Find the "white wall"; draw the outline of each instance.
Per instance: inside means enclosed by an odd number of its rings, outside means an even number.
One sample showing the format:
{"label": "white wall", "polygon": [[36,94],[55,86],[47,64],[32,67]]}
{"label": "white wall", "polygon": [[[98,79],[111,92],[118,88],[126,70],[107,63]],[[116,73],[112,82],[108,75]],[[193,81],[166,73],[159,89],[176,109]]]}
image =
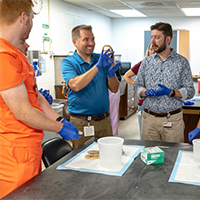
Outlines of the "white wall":
{"label": "white wall", "polygon": [[[159,18],[138,18],[112,19],[79,7],[57,0],[44,0],[44,5],[42,11],[39,15],[35,15],[33,22],[34,24],[28,42],[30,46],[29,50],[43,50],[43,45],[42,41],[43,33],[42,24],[50,24],[49,35],[52,40],[51,49],[55,55],[68,55],[70,51],[74,51],[75,49],[71,40],[71,30],[75,25],[84,24],[92,25],[96,43],[95,52],[100,52],[103,45],[106,44],[111,44],[115,51],[115,54],[122,54],[122,61],[131,61],[132,65],[143,59],[144,53],[144,31],[149,30],[151,25],[161,21],[170,23],[174,29],[185,29],[190,31],[190,51],[189,49],[190,62],[193,74],[200,74],[200,58],[199,53],[200,39],[199,35],[200,31],[200,18]],[[46,72],[37,78],[38,87],[41,88],[49,89],[51,94],[55,97],[54,84],[55,86],[55,78],[54,59],[43,53],[42,58],[46,63]],[[49,42],[45,42],[45,50],[48,50]],[[50,6],[48,8],[48,1]]]}
{"label": "white wall", "polygon": [[192,70],[192,74],[196,75],[200,74],[200,58],[199,53],[200,39],[199,35],[200,31],[200,17],[196,18],[142,18],[136,19],[132,18],[120,19],[114,19],[112,24],[113,28],[114,42],[114,48],[117,53],[122,54],[122,61],[131,61],[132,65],[133,65],[143,59],[144,53],[144,30],[150,30],[150,26],[158,22],[166,22],[171,24],[174,29],[182,29],[189,30],[189,60]]}
{"label": "white wall", "polygon": [[[43,50],[42,35],[43,37],[42,24],[50,24],[49,35],[52,40],[51,48],[55,56],[56,55],[68,55],[70,51],[74,51],[75,49],[72,43],[71,36],[71,29],[79,24],[83,24],[92,25],[96,43],[95,52],[100,52],[104,44],[112,44],[112,21],[110,18],[100,15],[70,4],[57,0],[49,0],[49,8],[50,12],[48,12],[48,0],[44,0],[44,5],[42,11],[39,15],[35,15],[33,23],[33,27],[28,42],[30,46],[29,50]],[[51,94],[55,96],[54,86],[55,84],[55,80],[54,59],[46,55],[42,54],[42,58],[46,61],[46,72],[37,78],[38,88],[44,88],[49,89]],[[45,42],[45,52],[49,47],[49,42]]]}

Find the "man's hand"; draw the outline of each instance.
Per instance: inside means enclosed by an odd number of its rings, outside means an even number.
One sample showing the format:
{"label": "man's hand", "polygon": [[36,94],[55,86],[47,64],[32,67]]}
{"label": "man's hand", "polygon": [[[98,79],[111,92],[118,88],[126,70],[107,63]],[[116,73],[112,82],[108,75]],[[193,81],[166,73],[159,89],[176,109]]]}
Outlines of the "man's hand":
{"label": "man's hand", "polygon": [[70,125],[67,123],[68,124],[64,123],[62,129],[57,133],[60,134],[63,139],[68,140],[76,140],[82,136],[82,135],[79,134],[78,132],[79,132],[77,128],[71,123],[69,121]]}
{"label": "man's hand", "polygon": [[39,91],[45,98],[48,102],[50,105],[51,105],[53,101],[53,97],[48,93],[46,89],[43,91],[42,87]]}
{"label": "man's hand", "polygon": [[153,96],[157,96],[157,91],[154,89],[148,89],[145,91],[145,95],[148,97]]}
{"label": "man's hand", "polygon": [[68,126],[70,126],[78,130],[72,123],[68,121],[64,118],[60,121],[60,122],[65,125]]}
{"label": "man's hand", "polygon": [[183,104],[186,105],[194,105],[194,102],[188,101],[183,101]]}
{"label": "man's hand", "polygon": [[104,67],[106,67],[110,65],[114,62],[112,58],[109,56],[111,55],[115,52],[107,53],[110,49],[109,49],[104,52],[104,50],[102,50],[100,57],[96,65],[96,66],[99,70]]}
{"label": "man's hand", "polygon": [[188,138],[191,143],[192,141],[192,140],[200,134],[200,128],[196,127],[194,130],[189,133],[188,134]]}
{"label": "man's hand", "polygon": [[158,96],[168,95],[169,97],[170,92],[171,94],[172,89],[170,89],[163,85],[159,84],[157,85],[160,87],[157,91],[157,96]]}
{"label": "man's hand", "polygon": [[117,62],[115,65],[109,68],[107,76],[109,77],[107,78],[113,78],[115,75],[115,73],[119,68],[121,64],[121,62]]}

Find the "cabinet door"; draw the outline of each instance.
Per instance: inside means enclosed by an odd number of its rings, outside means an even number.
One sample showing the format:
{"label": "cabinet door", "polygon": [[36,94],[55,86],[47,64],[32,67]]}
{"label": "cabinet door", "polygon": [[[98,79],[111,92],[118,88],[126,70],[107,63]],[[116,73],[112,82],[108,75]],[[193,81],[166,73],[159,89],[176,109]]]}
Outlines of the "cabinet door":
{"label": "cabinet door", "polygon": [[[149,44],[151,43],[151,31],[145,31],[144,34],[144,56],[145,54]],[[173,31],[173,35],[172,40],[170,44],[170,47],[173,48],[178,54],[177,49],[177,31]]]}

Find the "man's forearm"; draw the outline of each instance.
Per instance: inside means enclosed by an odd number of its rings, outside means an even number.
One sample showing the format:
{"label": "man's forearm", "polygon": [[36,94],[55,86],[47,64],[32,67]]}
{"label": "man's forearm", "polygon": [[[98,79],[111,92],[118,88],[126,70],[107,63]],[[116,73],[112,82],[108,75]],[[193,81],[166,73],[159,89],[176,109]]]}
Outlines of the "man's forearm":
{"label": "man's forearm", "polygon": [[84,88],[90,83],[97,73],[98,72],[98,68],[95,66],[92,67],[92,68],[83,74],[80,75],[74,78],[71,78],[68,83],[69,87],[73,90],[77,92],[78,91],[79,91]]}
{"label": "man's forearm", "polygon": [[38,97],[40,105],[42,109],[43,113],[51,119],[56,120],[60,115],[53,109],[45,98],[42,94],[38,93]]}

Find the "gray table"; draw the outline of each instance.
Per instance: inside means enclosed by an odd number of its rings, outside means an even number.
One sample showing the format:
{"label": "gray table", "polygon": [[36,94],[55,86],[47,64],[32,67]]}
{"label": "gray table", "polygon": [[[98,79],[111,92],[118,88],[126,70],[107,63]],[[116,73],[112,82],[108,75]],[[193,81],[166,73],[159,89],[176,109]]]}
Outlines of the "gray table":
{"label": "gray table", "polygon": [[92,173],[80,172],[71,170],[61,171],[56,170],[56,167],[72,157],[93,142],[93,138],[60,160],[26,183],[5,197],[4,199],[21,200],[38,199],[36,200],[49,199],[58,200],[67,199],[97,199],[101,200],[108,199],[121,199],[125,200],[132,199],[136,200],[143,199],[160,199],[158,200],[166,199],[175,200],[192,199],[200,199],[200,187],[192,185],[188,185],[179,183],[169,183],[168,180],[172,171],[179,150],[192,151],[192,145],[185,143],[180,144],[176,143],[166,143],[151,141],[125,140],[125,144],[134,145],[143,145],[147,147],[155,146],[157,145],[170,147],[168,148],[162,148],[165,152],[165,162],[161,164],[151,165],[145,165],[141,160],[139,155],[127,170],[122,177],[111,176]]}

